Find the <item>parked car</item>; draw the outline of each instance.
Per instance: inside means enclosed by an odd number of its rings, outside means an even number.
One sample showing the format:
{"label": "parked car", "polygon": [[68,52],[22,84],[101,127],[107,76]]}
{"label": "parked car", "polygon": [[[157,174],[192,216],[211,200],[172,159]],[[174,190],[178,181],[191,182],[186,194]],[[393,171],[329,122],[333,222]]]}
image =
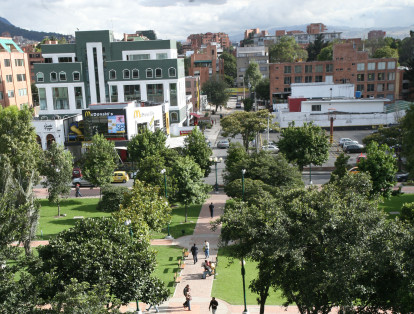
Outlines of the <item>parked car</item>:
{"label": "parked car", "polygon": [[344,142],[348,141],[352,141],[352,139],[348,138],[341,138],[339,141],[339,146],[343,147]]}
{"label": "parked car", "polygon": [[94,187],[94,185],[90,182],[82,177],[78,177],[80,178],[74,178],[72,181],[72,185],[75,186],[76,186],[78,183],[80,187]]}
{"label": "parked car", "polygon": [[399,182],[406,182],[408,179],[409,173],[397,173],[395,176],[395,177],[398,183]]}
{"label": "parked car", "polygon": [[230,144],[228,140],[221,140],[217,143],[217,147],[220,148],[228,149]]}
{"label": "parked car", "polygon": [[120,182],[124,183],[128,181],[129,181],[129,177],[127,173],[124,171],[116,171],[113,173],[113,177],[112,182],[116,182],[120,183]]}
{"label": "parked car", "polygon": [[262,146],[262,150],[267,151],[273,153],[278,153],[279,151],[278,147],[275,145],[268,144],[270,145],[266,145]]}
{"label": "parked car", "polygon": [[343,144],[343,150],[345,150],[347,146],[352,145],[359,144],[358,141],[356,141],[352,140],[354,141],[345,141]]}
{"label": "parked car", "polygon": [[73,167],[72,174],[72,179],[77,178],[81,178],[83,176],[80,168],[76,167],[74,169]]}
{"label": "parked car", "polygon": [[236,105],[236,109],[241,109],[242,107],[241,103],[239,102],[237,102]]}
{"label": "parked car", "polygon": [[366,155],[361,153],[358,157],[357,155],[356,162],[358,163],[362,160],[360,159],[365,159],[368,157]]}
{"label": "parked car", "polygon": [[363,147],[363,145],[359,144],[353,144],[346,146],[345,151],[347,153],[362,153]]}

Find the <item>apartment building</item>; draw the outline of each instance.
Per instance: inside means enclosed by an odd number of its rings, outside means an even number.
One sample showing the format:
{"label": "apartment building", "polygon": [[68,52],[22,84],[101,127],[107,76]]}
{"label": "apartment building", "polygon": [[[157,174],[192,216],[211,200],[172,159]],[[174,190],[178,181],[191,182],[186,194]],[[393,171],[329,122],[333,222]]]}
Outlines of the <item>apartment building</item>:
{"label": "apartment building", "polygon": [[27,56],[19,46],[10,38],[0,37],[0,103],[1,107],[16,106],[20,108],[23,106],[32,106],[32,99],[30,75],[29,65]]}
{"label": "apartment building", "polygon": [[392,101],[400,98],[400,92],[402,79],[400,70],[397,67],[397,59],[391,58],[374,59],[369,57],[367,52],[357,50],[352,43],[336,44],[333,49],[333,61],[327,61],[298,62],[288,63],[271,63],[269,73],[271,98],[274,104],[282,99],[286,99],[291,93],[291,83],[306,83],[331,81],[335,84],[342,84],[349,83],[354,85],[357,96],[363,98],[386,98]]}
{"label": "apartment building", "polygon": [[236,55],[237,69],[237,78],[236,82],[238,87],[244,87],[244,79],[245,73],[250,64],[254,62],[258,64],[260,71],[264,79],[269,77],[269,59],[268,48],[263,46],[258,47],[238,47]]}
{"label": "apartment building", "polygon": [[208,32],[204,34],[192,34],[187,37],[187,42],[183,44],[183,48],[184,52],[189,51],[195,51],[202,48],[203,44],[205,46],[210,44],[215,43],[219,44],[222,48],[230,48],[231,44],[228,34],[222,32],[216,33]]}
{"label": "apartment building", "polygon": [[381,39],[382,39],[386,36],[386,32],[381,30],[372,30],[368,32],[368,40]]}
{"label": "apartment building", "polygon": [[29,44],[21,47],[23,51],[27,54],[30,71],[30,76],[31,82],[36,82],[35,78],[34,65],[36,63],[44,63],[44,59],[41,54],[41,51],[38,51],[36,48],[37,45],[33,44]]}
{"label": "apartment building", "polygon": [[186,87],[186,95],[187,97],[191,97],[190,100],[193,106],[193,112],[196,112],[200,110],[199,98],[200,94],[200,77],[198,76],[187,76],[185,77]]}

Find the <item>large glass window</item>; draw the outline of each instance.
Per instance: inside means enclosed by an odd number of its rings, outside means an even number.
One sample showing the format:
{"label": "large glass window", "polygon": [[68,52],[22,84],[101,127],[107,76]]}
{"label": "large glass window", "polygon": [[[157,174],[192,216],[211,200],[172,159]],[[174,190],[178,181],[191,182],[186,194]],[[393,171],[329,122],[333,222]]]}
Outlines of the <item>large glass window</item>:
{"label": "large glass window", "polygon": [[15,66],[24,66],[24,59],[15,59]]}
{"label": "large glass window", "polygon": [[75,87],[75,95],[76,109],[83,109],[83,98],[82,87]]}
{"label": "large glass window", "polygon": [[305,83],[311,83],[312,81],[312,76],[306,76],[305,79]]}
{"label": "large glass window", "polygon": [[27,88],[21,88],[23,89],[19,89],[18,92],[19,96],[26,96],[27,94]]}
{"label": "large glass window", "polygon": [[374,81],[375,79],[375,73],[368,73],[367,80],[370,81]]}
{"label": "large glass window", "polygon": [[315,76],[315,82],[322,82],[323,81],[323,77],[321,76]]}
{"label": "large glass window", "polygon": [[10,59],[4,59],[4,66],[6,67],[10,67]]}
{"label": "large glass window", "polygon": [[329,73],[332,72],[333,72],[333,64],[326,64],[325,72]]}
{"label": "large glass window", "polygon": [[157,53],[156,55],[156,59],[166,59],[168,58],[168,54],[166,53]]}
{"label": "large glass window", "polygon": [[18,74],[16,75],[17,81],[26,81],[26,75],[24,74]]}
{"label": "large glass window", "polygon": [[378,62],[378,70],[384,70],[386,66],[386,62]]}
{"label": "large glass window", "polygon": [[295,76],[295,83],[301,83],[302,81],[302,77],[300,76]]}
{"label": "large glass window", "polygon": [[176,75],[176,69],[172,67],[170,68],[169,69],[169,77],[175,77]]}
{"label": "large glass window", "polygon": [[385,80],[385,73],[378,73],[378,80]]}
{"label": "large glass window", "polygon": [[388,64],[388,69],[395,69],[396,64],[395,61],[389,61]]}
{"label": "large glass window", "polygon": [[380,92],[384,91],[385,89],[385,84],[381,83],[379,84],[377,84],[377,91]]}
{"label": "large glass window", "polygon": [[364,74],[358,74],[357,77],[357,81],[364,81]]}
{"label": "large glass window", "polygon": [[137,100],[137,101],[141,100],[140,85],[124,85],[124,100],[126,101],[130,101]]}
{"label": "large glass window", "polygon": [[291,77],[284,77],[284,84],[291,84]]}
{"label": "large glass window", "polygon": [[140,60],[146,60],[150,59],[150,54],[138,54],[136,55],[130,55],[126,58],[129,60],[137,61]]}
{"label": "large glass window", "polygon": [[388,80],[395,80],[395,72],[389,72],[388,75]]}
{"label": "large glass window", "polygon": [[357,66],[357,71],[364,71],[365,69],[365,64],[363,63],[358,63]]}
{"label": "large glass window", "polygon": [[323,65],[316,65],[315,68],[315,72],[320,73],[324,72],[323,71]]}
{"label": "large glass window", "polygon": [[302,66],[301,65],[297,65],[294,67],[295,73],[301,73],[302,71]]}
{"label": "large glass window", "polygon": [[148,101],[152,101],[158,103],[163,103],[164,101],[164,95],[163,88],[163,84],[147,84],[147,99]]}
{"label": "large glass window", "polygon": [[367,69],[370,70],[375,70],[375,62],[370,62],[369,64],[368,62]]}
{"label": "large glass window", "polygon": [[173,106],[177,106],[178,102],[177,101],[177,84],[175,83],[170,83],[170,105]]}
{"label": "large glass window", "polygon": [[7,93],[9,98],[15,97],[14,96],[14,90],[8,90]]}
{"label": "large glass window", "polygon": [[291,73],[291,66],[284,66],[284,73],[288,73],[287,74]]}
{"label": "large glass window", "polygon": [[312,106],[311,110],[314,111],[321,111],[321,105],[312,105]]}
{"label": "large glass window", "polygon": [[41,110],[47,110],[46,92],[45,88],[38,88],[39,101],[40,109]]}
{"label": "large glass window", "polygon": [[305,73],[312,73],[312,65],[305,65]]}
{"label": "large glass window", "polygon": [[58,87],[56,88],[52,88],[53,98],[53,102],[54,110],[70,109],[69,108],[68,91],[68,87]]}
{"label": "large glass window", "polygon": [[367,84],[367,91],[369,92],[373,92],[374,90],[374,84]]}
{"label": "large glass window", "polygon": [[116,85],[112,85],[111,87],[110,85],[110,90],[111,92],[110,97],[110,101],[113,102],[118,102],[118,89]]}

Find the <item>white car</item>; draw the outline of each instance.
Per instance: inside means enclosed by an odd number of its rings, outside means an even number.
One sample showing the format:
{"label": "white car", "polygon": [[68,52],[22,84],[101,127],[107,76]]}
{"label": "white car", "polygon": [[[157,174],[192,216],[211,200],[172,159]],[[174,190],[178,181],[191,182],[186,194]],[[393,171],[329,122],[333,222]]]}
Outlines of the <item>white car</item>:
{"label": "white car", "polygon": [[262,150],[267,151],[273,153],[278,153],[279,151],[278,147],[275,145],[268,144],[270,145],[266,145],[262,146]]}
{"label": "white car", "polygon": [[345,150],[347,146],[352,145],[361,145],[357,142],[359,141],[347,141],[345,142],[344,142],[342,146],[343,148],[343,150]]}
{"label": "white car", "polygon": [[352,141],[352,139],[348,138],[341,138],[339,141],[339,146],[343,147],[343,145],[345,142]]}

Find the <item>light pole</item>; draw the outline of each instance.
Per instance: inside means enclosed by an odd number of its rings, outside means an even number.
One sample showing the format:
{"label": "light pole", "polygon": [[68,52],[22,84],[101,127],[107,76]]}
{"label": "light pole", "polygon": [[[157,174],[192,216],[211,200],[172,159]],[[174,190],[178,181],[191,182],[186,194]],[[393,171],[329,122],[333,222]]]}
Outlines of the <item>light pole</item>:
{"label": "light pole", "polygon": [[223,159],[221,157],[219,158],[215,157],[211,157],[210,156],[209,161],[214,163],[215,165],[215,177],[216,181],[215,186],[215,192],[218,193],[218,183],[217,179],[218,181],[217,170],[217,164],[222,162]]}
{"label": "light pole", "polygon": [[242,199],[244,202],[244,194],[245,190],[244,183],[244,174],[246,173],[246,169],[242,169]]}
{"label": "light pole", "polygon": [[[245,268],[244,266],[245,262],[243,257],[242,256],[241,263],[241,271],[243,286],[244,305],[244,309],[243,314],[247,314],[249,313],[247,309],[246,301],[246,297],[245,280]],[[244,174],[246,173],[246,169],[242,169],[242,199],[244,202]]]}
{"label": "light pole", "polygon": [[333,124],[336,116],[335,113],[336,108],[328,108],[328,116],[330,123],[330,143],[332,146],[333,142]]}
{"label": "light pole", "polygon": [[[129,227],[129,231],[131,239],[132,241],[133,237],[133,233],[131,225],[131,220],[129,219],[127,219],[124,224],[125,224],[125,226]],[[142,312],[139,307],[139,301],[137,297],[136,301],[136,305],[137,309],[135,313],[138,314],[142,314]]]}
{"label": "light pole", "polygon": [[[160,173],[164,175],[164,187],[165,197],[167,200],[168,202],[167,193],[167,182],[166,169],[162,169]],[[175,239],[171,236],[170,231],[169,222],[167,225],[167,231],[168,233],[166,237],[164,238],[167,239]]]}

